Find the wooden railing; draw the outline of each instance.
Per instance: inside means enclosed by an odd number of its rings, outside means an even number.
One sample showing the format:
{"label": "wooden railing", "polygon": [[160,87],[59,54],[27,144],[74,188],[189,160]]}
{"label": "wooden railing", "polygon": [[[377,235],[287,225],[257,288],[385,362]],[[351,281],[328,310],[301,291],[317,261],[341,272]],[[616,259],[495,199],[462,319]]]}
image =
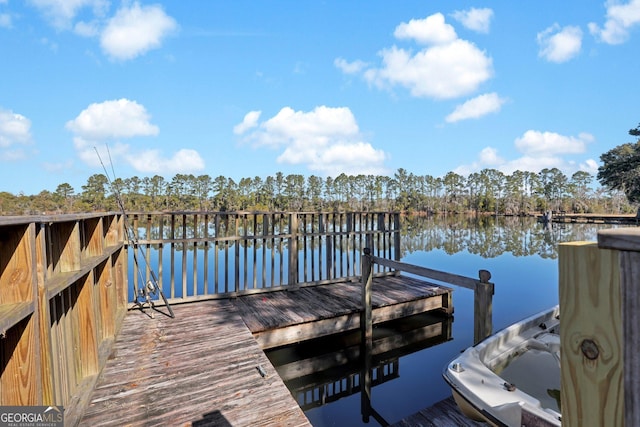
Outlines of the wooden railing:
{"label": "wooden railing", "polygon": [[127,266],[123,238],[123,217],[119,214],[85,214],[56,216],[0,217],[0,360],[0,405],[30,406],[35,405],[65,406],[65,422],[73,423],[79,416],[78,410],[84,405],[112,348],[112,344],[126,312],[126,272]]}
{"label": "wooden railing", "polygon": [[371,321],[371,288],[374,266],[382,266],[397,272],[405,272],[447,284],[474,290],[474,345],[492,334],[493,323],[492,318],[492,303],[494,291],[494,284],[490,282],[491,276],[490,272],[486,270],[479,270],[479,280],[459,275],[401,262],[372,255],[369,249],[365,247],[362,275],[363,324],[363,330],[368,330],[367,326]]}
{"label": "wooden railing", "polygon": [[[277,213],[255,212],[183,212],[179,213],[131,213],[128,217],[136,236],[137,247],[128,247],[129,252],[142,251],[150,266],[138,266],[130,262],[130,295],[135,298],[135,290],[148,281],[151,268],[157,273],[159,285],[170,303],[186,302],[351,280],[359,280],[361,255],[366,239],[371,239],[375,254],[396,260],[400,258],[400,214],[371,212],[353,213],[317,213],[295,212]],[[386,269],[380,267],[375,274],[385,274]]]}
{"label": "wooden railing", "polygon": [[[170,302],[184,302],[349,280],[359,280],[362,249],[366,240],[375,241],[376,254],[396,259],[400,257],[400,217],[394,213],[239,213],[170,213],[134,214],[110,213],[48,216],[0,217],[0,405],[32,406],[46,405],[64,406],[65,424],[77,423],[109,355],[125,314],[136,297],[135,291],[154,271]],[[126,241],[125,224],[131,224],[136,234],[133,245]],[[143,250],[145,263],[132,264],[133,249]],[[382,267],[376,274],[393,274]]]}

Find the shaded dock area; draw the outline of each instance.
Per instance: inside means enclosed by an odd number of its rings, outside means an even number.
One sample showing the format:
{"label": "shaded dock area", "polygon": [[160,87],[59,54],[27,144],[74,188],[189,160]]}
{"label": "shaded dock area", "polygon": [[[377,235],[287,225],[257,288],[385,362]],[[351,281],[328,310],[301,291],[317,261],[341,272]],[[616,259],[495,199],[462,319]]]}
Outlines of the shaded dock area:
{"label": "shaded dock area", "polygon": [[[302,426],[310,425],[302,410],[263,351],[263,347],[271,347],[359,327],[361,307],[361,282],[346,282],[226,299],[218,299],[174,306],[175,319],[156,312],[153,319],[148,316],[149,312],[131,311],[127,314],[111,355],[99,379],[80,424],[85,425],[131,425]],[[391,276],[373,279],[372,306],[374,323],[407,316],[426,309],[451,313],[451,289],[405,276]]]}
{"label": "shaded dock area", "polygon": [[392,427],[480,427],[487,426],[486,423],[474,421],[464,416],[458,408],[452,396],[451,396],[430,407],[424,409],[396,423],[392,424]]}

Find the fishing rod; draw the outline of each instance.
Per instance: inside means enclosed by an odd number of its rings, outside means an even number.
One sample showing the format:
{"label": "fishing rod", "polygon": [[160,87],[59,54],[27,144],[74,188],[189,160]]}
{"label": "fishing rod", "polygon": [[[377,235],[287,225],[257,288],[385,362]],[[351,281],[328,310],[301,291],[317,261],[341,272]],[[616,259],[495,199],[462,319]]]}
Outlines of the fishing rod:
{"label": "fishing rod", "polygon": [[[139,250],[141,255],[145,270],[150,273],[150,278],[147,283],[139,288],[137,283],[135,283],[135,306],[139,306],[142,311],[146,303],[150,309],[158,311],[154,303],[154,299],[161,298],[169,312],[169,317],[174,318],[174,313],[163,292],[158,282],[157,277],[140,245],[136,234],[128,222],[128,218],[124,204],[117,186],[113,183],[97,149],[94,147],[99,160],[103,168],[109,186],[123,215],[124,229],[129,246],[133,246],[133,258],[141,283],[145,282],[137,255]],[[106,147],[114,179],[116,175],[108,146]],[[153,318],[153,311],[148,315]]]}

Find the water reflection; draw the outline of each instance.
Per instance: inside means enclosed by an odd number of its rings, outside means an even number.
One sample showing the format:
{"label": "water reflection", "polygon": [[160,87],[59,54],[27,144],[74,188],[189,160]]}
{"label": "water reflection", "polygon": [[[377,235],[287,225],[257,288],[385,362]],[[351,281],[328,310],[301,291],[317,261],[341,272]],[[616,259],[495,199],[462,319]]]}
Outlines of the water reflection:
{"label": "water reflection", "polygon": [[537,255],[543,258],[557,259],[557,243],[572,241],[593,241],[597,239],[597,230],[604,228],[613,228],[611,224],[550,224],[544,225],[532,217],[458,216],[430,216],[428,217],[406,217],[402,219],[401,243],[403,256],[418,251],[442,250],[450,255],[464,251],[486,258],[494,258],[508,252],[515,256]]}
{"label": "water reflection", "polygon": [[451,333],[453,318],[443,314],[431,313],[422,313],[416,315],[374,325],[371,342],[366,342],[363,338],[363,331],[357,330],[266,351],[268,357],[303,410],[307,411],[353,395],[361,395],[360,404],[360,412],[364,422],[368,422],[369,418],[375,419],[379,425],[389,425],[371,402],[371,397],[375,392],[375,387],[400,378],[402,357],[451,340]]}
{"label": "water reflection", "polygon": [[[476,274],[479,268],[489,268],[497,284],[494,299],[494,329],[500,329],[522,318],[558,303],[557,247],[559,243],[574,241],[596,241],[598,229],[617,227],[615,225],[593,224],[551,224],[547,228],[533,218],[505,217],[481,217],[477,219],[468,217],[406,217],[402,219],[401,255],[404,262],[469,276]],[[441,368],[473,341],[473,293],[454,289],[455,322],[448,326],[450,335],[440,338],[440,342],[416,339],[416,348],[401,344],[398,354],[385,357],[372,356],[371,365],[372,385],[370,395],[362,397],[360,381],[366,381],[364,369],[367,357],[355,357],[366,353],[354,344],[341,343],[334,357],[344,362],[340,367],[326,368],[319,366],[327,361],[311,357],[294,347],[287,349],[292,362],[296,357],[300,358],[300,375],[287,383],[315,427],[343,425],[356,426],[383,425],[387,422],[394,423],[449,396],[451,392],[441,378]],[[316,349],[328,348],[328,344],[316,345]],[[368,409],[371,420],[364,419]]]}

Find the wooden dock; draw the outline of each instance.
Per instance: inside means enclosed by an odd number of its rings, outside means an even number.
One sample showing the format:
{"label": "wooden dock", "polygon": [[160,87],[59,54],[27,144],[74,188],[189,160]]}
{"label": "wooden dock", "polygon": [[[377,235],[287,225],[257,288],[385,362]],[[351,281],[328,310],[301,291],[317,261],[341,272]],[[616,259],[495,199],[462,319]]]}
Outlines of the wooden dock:
{"label": "wooden dock", "polygon": [[[309,426],[308,420],[262,350],[261,343],[267,347],[290,341],[297,336],[299,340],[359,327],[361,304],[361,284],[345,282],[229,299],[212,300],[174,306],[175,319],[158,312],[150,319],[148,312],[132,311],[127,315],[110,357],[99,379],[80,424],[95,426],[122,425],[273,426]],[[374,279],[372,301],[374,322],[411,315],[426,308],[450,312],[451,289],[404,276],[390,276]]]}
{"label": "wooden dock", "polygon": [[[0,218],[0,322],[4,356],[0,362],[0,404],[5,405],[56,405],[64,408],[64,425],[310,425],[300,405],[288,390],[263,350],[285,344],[359,328],[363,324],[365,371],[371,372],[379,354],[399,343],[372,339],[372,324],[431,310],[452,314],[451,288],[401,276],[401,272],[436,282],[475,290],[474,339],[490,333],[493,288],[488,272],[481,270],[479,280],[400,263],[400,213],[378,212],[344,213],[284,212],[172,212],[127,214],[105,213]],[[443,321],[412,332],[407,341],[449,340],[450,317]],[[162,289],[176,316],[172,318],[159,312],[150,319],[147,297],[159,301],[157,289]],[[365,394],[375,382],[366,372],[363,383]],[[137,263],[138,257],[152,263]]]}
{"label": "wooden dock", "polygon": [[[113,353],[102,373],[80,425],[92,426],[155,425],[238,426],[310,426],[308,420],[272,367],[230,300],[213,300],[192,304],[186,304],[174,307],[175,319],[156,313],[154,319],[139,311],[132,311],[127,315]],[[259,367],[267,374],[262,377]]]}
{"label": "wooden dock", "polygon": [[[604,214],[578,213],[554,212],[551,218],[553,223],[577,223],[602,224],[639,225],[640,219],[636,214]],[[545,218],[544,215],[539,217],[539,221],[544,222]]]}
{"label": "wooden dock", "polygon": [[392,425],[392,427],[483,427],[487,427],[486,423],[474,421],[466,417],[461,413],[456,404],[453,397],[449,397],[428,408],[426,408]]}
{"label": "wooden dock", "polygon": [[[360,313],[362,306],[362,284],[358,282],[346,282],[327,285],[301,288],[293,291],[249,295],[234,299],[235,305],[248,327],[263,349],[277,347],[305,340],[360,328]],[[373,320],[374,324],[401,317],[438,309],[451,313],[451,288],[440,286],[406,276],[388,276],[374,280],[374,290],[372,296]]]}

